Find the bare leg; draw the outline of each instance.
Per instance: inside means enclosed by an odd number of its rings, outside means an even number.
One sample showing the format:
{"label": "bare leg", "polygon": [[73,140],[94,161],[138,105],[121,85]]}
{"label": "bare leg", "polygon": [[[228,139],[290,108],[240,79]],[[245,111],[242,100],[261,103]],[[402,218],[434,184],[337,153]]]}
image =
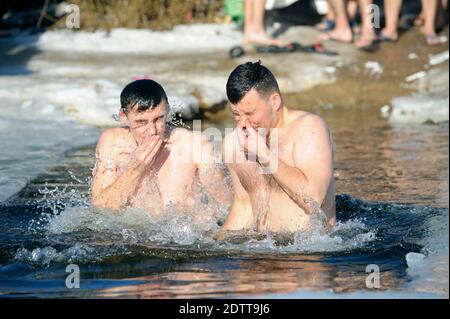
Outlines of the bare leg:
{"label": "bare leg", "polygon": [[250,35],[252,33],[253,23],[254,25],[253,18],[253,1],[249,0],[245,0],[244,3],[244,44],[248,44]]}
{"label": "bare leg", "polygon": [[334,10],[333,5],[331,0],[327,0],[328,4],[328,11],[326,15],[322,20],[323,21],[319,23],[315,26],[318,30],[322,31],[326,31],[329,30],[330,25],[330,21],[333,22],[335,21],[336,17],[335,11]]}
{"label": "bare leg", "polygon": [[333,6],[336,16],[336,25],[334,30],[328,33],[319,36],[319,40],[333,40],[350,43],[353,39],[352,29],[350,28],[347,13],[345,0],[332,0]]}
{"label": "bare leg", "polygon": [[332,5],[332,0],[327,0],[329,9],[327,13],[326,18],[330,20],[335,21],[336,17],[336,14],[334,10],[333,3]]}
{"label": "bare leg", "polygon": [[362,20],[362,26],[361,37],[355,44],[357,48],[361,48],[372,45],[376,37],[374,29],[371,22],[371,15],[370,10],[368,10],[369,6],[373,3],[372,0],[359,0],[360,9]]}
{"label": "bare leg", "polygon": [[422,4],[425,17],[425,23],[422,30],[426,38],[427,44],[431,46],[434,45],[438,45],[442,43],[437,35],[435,27],[438,5],[438,0],[422,0]]}
{"label": "bare leg", "polygon": [[381,32],[383,36],[392,40],[396,41],[398,38],[398,23],[400,11],[401,10],[402,0],[384,0],[384,4],[386,20],[386,24],[384,28]]}
{"label": "bare leg", "polygon": [[446,18],[445,13],[448,8],[448,0],[440,0],[438,3],[437,15],[436,22],[436,28],[439,29],[443,28],[446,24]]}
{"label": "bare leg", "polygon": [[358,8],[358,4],[356,0],[347,0],[347,8],[348,16],[350,21],[354,20],[356,17],[357,12]]}
{"label": "bare leg", "polygon": [[272,38],[265,32],[264,25],[265,4],[265,0],[245,0],[245,8],[244,39],[244,44],[252,44],[281,45],[281,42],[277,40]]}
{"label": "bare leg", "polygon": [[423,7],[421,11],[415,20],[414,21],[414,25],[417,26],[423,26],[424,22],[424,15],[425,17],[424,12]]}
{"label": "bare leg", "polygon": [[355,35],[359,35],[361,34],[361,30],[360,26],[356,24],[356,21],[355,21],[358,9],[358,4],[357,0],[347,0],[347,12],[353,33]]}
{"label": "bare leg", "polygon": [[256,34],[266,34],[264,29],[264,25],[265,5],[265,0],[253,0],[253,30]]}
{"label": "bare leg", "polygon": [[436,0],[422,0],[422,4],[424,12],[425,22],[423,30],[425,34],[435,34],[435,25],[437,10],[438,5],[438,1]]}

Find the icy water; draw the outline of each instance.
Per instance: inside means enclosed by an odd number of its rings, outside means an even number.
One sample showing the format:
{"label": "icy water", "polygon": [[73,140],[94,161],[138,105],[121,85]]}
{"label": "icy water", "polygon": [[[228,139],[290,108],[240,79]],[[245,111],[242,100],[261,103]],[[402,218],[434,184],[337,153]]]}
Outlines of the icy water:
{"label": "icy water", "polygon": [[[69,153],[64,160],[28,184],[22,191],[1,207],[0,244],[0,290],[3,296],[38,297],[155,297],[170,298],[271,296],[281,294],[288,297],[315,297],[314,292],[357,293],[356,297],[364,297],[363,292],[375,292],[366,287],[366,266],[374,264],[380,268],[380,287],[374,297],[400,296],[438,298],[448,296],[448,161],[448,124],[391,128],[376,114],[362,113],[371,126],[360,130],[357,138],[348,132],[362,125],[362,118],[357,116],[348,118],[345,110],[321,111],[333,128],[336,147],[336,168],[338,225],[334,231],[326,235],[314,230],[289,237],[238,233],[222,242],[213,239],[225,214],[194,225],[191,215],[181,217],[176,211],[162,220],[155,220],[140,212],[129,210],[123,215],[115,216],[107,212],[96,211],[90,207],[88,182],[93,163],[94,146],[78,149]],[[65,288],[66,266],[73,263],[79,265],[81,274],[81,289]],[[385,143],[384,149],[373,147]],[[353,143],[369,143],[357,147]],[[411,153],[421,151],[420,157]]]}
{"label": "icy water", "polygon": [[[375,56],[385,64],[382,78],[375,78],[364,71],[364,56],[359,64],[363,71],[348,67],[339,76],[338,85],[319,86],[309,91],[286,96],[286,104],[322,115],[332,129],[335,146],[335,169],[338,225],[330,234],[323,234],[316,229],[291,235],[236,233],[221,241],[214,239],[226,214],[226,208],[204,207],[190,214],[169,210],[163,219],[154,219],[132,208],[120,215],[92,209],[89,198],[90,173],[93,166],[95,142],[100,130],[90,124],[102,125],[103,114],[113,114],[117,108],[116,93],[120,87],[115,80],[121,83],[129,79],[130,75],[151,71],[139,69],[144,62],[155,65],[155,58],[139,56],[131,63],[126,56],[76,56],[52,52],[26,58],[27,66],[9,57],[10,65],[0,67],[0,103],[1,162],[0,173],[0,297],[167,298],[231,297],[343,298],[350,297],[390,298],[395,297],[432,298],[448,298],[448,157],[449,124],[393,124],[381,115],[380,108],[395,97],[412,93],[398,85],[399,79],[411,72],[410,66],[397,62],[394,50],[388,49]],[[233,67],[229,61],[207,55],[192,58],[191,68]],[[65,284],[68,264],[78,264],[81,278],[79,289],[68,289]],[[233,127],[233,120],[226,111],[209,118],[205,126]],[[380,288],[372,289],[366,285],[368,265],[377,265],[380,271]],[[166,57],[168,62],[158,66],[169,73],[186,62],[177,57]],[[20,60],[29,48],[19,46],[13,56]],[[214,217],[198,219],[199,214]],[[421,57],[428,54],[416,50]]]}

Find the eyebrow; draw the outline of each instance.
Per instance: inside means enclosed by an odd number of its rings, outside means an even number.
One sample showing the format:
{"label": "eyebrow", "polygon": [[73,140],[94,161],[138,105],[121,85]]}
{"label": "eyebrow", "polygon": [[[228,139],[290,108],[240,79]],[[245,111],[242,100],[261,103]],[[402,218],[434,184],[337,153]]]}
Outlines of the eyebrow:
{"label": "eyebrow", "polygon": [[[136,118],[135,116],[135,121],[140,121],[144,120],[147,121],[147,118],[142,118],[138,117],[139,116],[141,115],[138,115]],[[164,113],[160,113],[160,114],[156,116],[157,117],[155,118],[162,117],[166,114]]]}

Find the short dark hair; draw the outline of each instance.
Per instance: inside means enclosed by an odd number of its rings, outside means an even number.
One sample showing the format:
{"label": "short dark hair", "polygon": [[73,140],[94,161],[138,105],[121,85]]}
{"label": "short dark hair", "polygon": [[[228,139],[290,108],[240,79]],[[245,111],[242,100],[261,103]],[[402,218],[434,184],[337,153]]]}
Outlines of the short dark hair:
{"label": "short dark hair", "polygon": [[148,109],[153,108],[157,106],[164,100],[168,104],[168,99],[166,93],[161,85],[155,81],[147,79],[142,79],[129,83],[123,90],[120,96],[121,110],[126,114],[133,109],[136,108],[138,112],[142,112]]}
{"label": "short dark hair", "polygon": [[263,96],[267,96],[273,93],[280,93],[278,84],[272,72],[266,67],[261,64],[261,60],[255,63],[249,62],[237,66],[231,73],[226,84],[227,97],[232,104],[236,104],[240,102],[245,95],[252,89],[256,89],[257,92]]}

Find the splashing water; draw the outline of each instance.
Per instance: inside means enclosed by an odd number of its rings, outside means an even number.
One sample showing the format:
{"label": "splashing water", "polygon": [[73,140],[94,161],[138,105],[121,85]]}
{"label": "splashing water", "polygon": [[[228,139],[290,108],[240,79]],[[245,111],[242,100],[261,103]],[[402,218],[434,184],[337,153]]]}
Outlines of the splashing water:
{"label": "splashing water", "polygon": [[[362,221],[357,218],[339,222],[330,233],[324,232],[324,217],[318,212],[311,220],[311,225],[308,230],[289,233],[270,234],[267,230],[263,235],[252,231],[240,231],[232,233],[223,241],[215,240],[228,211],[228,207],[221,207],[209,199],[206,203],[199,199],[197,206],[190,211],[180,211],[173,207],[167,207],[162,214],[153,215],[141,209],[129,207],[120,213],[92,207],[89,198],[73,189],[69,185],[62,189],[46,187],[39,192],[43,195],[39,202],[39,208],[47,207],[47,211],[40,214],[38,218],[30,221],[29,231],[39,231],[47,237],[55,235],[66,235],[77,239],[72,247],[59,254],[52,247],[38,248],[28,253],[22,249],[15,257],[22,261],[28,258],[34,263],[38,261],[48,265],[50,261],[61,262],[63,256],[68,256],[68,252],[75,252],[86,247],[93,235],[98,241],[97,245],[112,242],[116,245],[139,245],[162,248],[175,246],[195,249],[200,245],[216,252],[230,251],[274,253],[306,253],[346,251],[361,248],[376,239],[375,230],[370,230]],[[200,190],[201,185],[197,185],[198,197],[204,196]],[[84,234],[89,241],[82,242]],[[72,173],[71,178],[80,182]],[[40,259],[35,256],[45,255]]]}
{"label": "splashing water", "polygon": [[[102,278],[145,275],[158,277],[157,273],[163,272],[168,263],[174,267],[208,260],[201,269],[208,269],[221,278],[232,269],[244,271],[247,263],[269,263],[268,273],[273,273],[277,267],[288,267],[286,271],[292,271],[289,265],[303,259],[310,260],[299,269],[306,269],[311,262],[319,263],[320,267],[336,269],[337,273],[347,273],[363,272],[367,264],[378,264],[385,268],[385,273],[396,278],[391,284],[390,289],[417,289],[417,284],[401,284],[410,276],[418,281],[428,280],[430,264],[436,258],[446,258],[441,246],[437,255],[433,248],[442,231],[428,226],[431,218],[443,219],[449,211],[425,207],[363,202],[344,195],[337,196],[337,225],[329,232],[324,232],[323,219],[319,214],[311,220],[311,227],[307,230],[294,233],[258,233],[251,231],[230,232],[223,240],[216,240],[229,207],[222,207],[212,199],[198,201],[198,205],[190,211],[181,211],[169,206],[161,215],[153,215],[137,208],[128,208],[121,213],[117,213],[92,207],[89,196],[78,191],[69,182],[66,187],[52,189],[47,186],[40,190],[42,196],[35,204],[24,207],[1,207],[4,223],[1,230],[0,278],[11,277],[10,268],[31,267],[24,273],[35,274],[44,271],[47,276],[70,263],[80,264],[91,278],[97,278],[100,272]],[[437,285],[439,294],[447,293],[441,282],[425,292],[434,291]],[[348,285],[364,289],[349,274],[345,282],[356,282]],[[411,261],[411,253],[424,255],[424,261]],[[71,172],[70,176],[75,183],[90,183],[90,180],[82,181]],[[342,283],[332,282],[327,285],[338,290]],[[97,265],[98,270],[93,274],[89,265]],[[279,258],[286,261],[284,266],[277,266]],[[123,270],[110,273],[110,267]],[[199,197],[206,195],[198,191]]]}

